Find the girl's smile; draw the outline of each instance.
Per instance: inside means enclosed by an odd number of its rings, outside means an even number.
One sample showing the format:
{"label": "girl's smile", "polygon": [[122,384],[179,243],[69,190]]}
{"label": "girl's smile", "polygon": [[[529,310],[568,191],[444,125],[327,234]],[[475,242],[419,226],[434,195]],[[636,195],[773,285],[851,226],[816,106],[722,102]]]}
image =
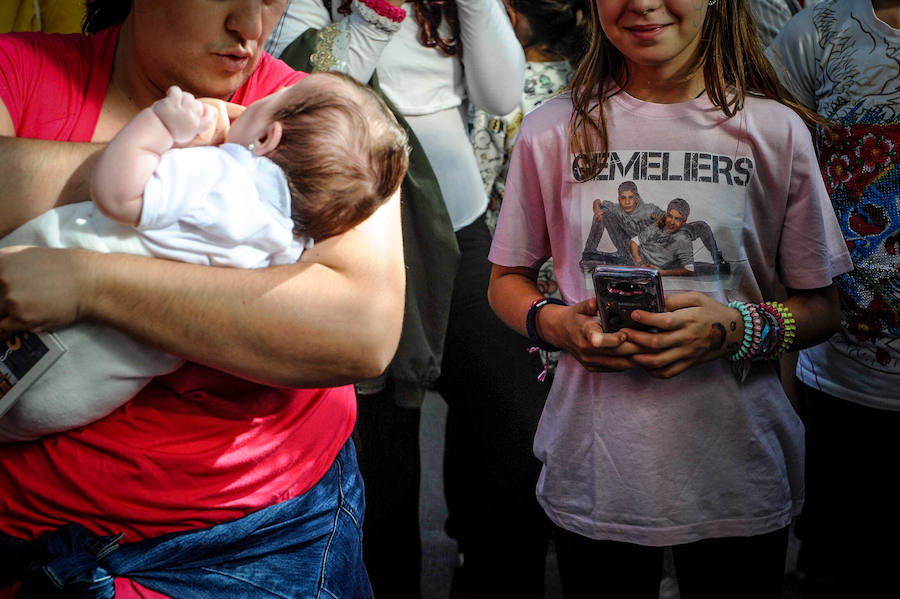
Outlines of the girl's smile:
{"label": "girl's smile", "polygon": [[[694,65],[702,27],[708,8],[708,0],[595,0],[599,19],[603,32],[608,39],[622,55],[627,66],[630,81],[677,81],[680,86],[686,87],[684,77]],[[696,90],[690,89],[688,93],[696,94]],[[694,98],[691,94],[683,99]]]}

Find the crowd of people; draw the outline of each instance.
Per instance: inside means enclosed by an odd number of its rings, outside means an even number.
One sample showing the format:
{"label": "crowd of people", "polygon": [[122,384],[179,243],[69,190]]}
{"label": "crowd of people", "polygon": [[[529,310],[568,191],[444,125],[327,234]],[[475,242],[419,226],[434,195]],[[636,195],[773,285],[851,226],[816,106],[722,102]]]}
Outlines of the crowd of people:
{"label": "crowd of people", "polygon": [[[893,57],[900,46],[900,0],[660,0],[86,0],[81,34],[39,31],[49,8],[23,2],[0,40],[0,340],[0,556],[0,597],[313,597],[422,599],[420,420],[425,392],[436,390],[447,405],[443,471],[448,533],[460,556],[447,598],[544,597],[547,548],[555,548],[563,596],[658,599],[663,576],[674,575],[681,598],[781,599],[790,531],[799,536],[803,599],[878,597],[891,587],[891,556],[876,539],[900,533],[890,477],[890,438],[900,410],[900,311],[896,294],[900,251],[900,73]],[[591,275],[597,266],[658,270],[666,298],[662,312],[632,311],[636,327],[604,332]],[[46,365],[48,333],[61,343],[62,355]]]}

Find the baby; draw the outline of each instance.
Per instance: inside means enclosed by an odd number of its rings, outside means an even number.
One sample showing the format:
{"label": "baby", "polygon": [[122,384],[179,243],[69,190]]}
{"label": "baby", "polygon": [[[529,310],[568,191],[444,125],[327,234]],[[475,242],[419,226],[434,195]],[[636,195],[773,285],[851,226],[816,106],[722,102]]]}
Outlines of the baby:
{"label": "baby", "polygon": [[[296,262],[304,248],[352,228],[367,218],[398,189],[408,166],[407,136],[383,102],[368,88],[339,73],[316,73],[250,105],[229,127],[216,108],[173,86],[164,98],[136,115],[112,140],[102,154],[91,178],[91,201],[60,207],[30,221],[0,241],[1,246],[26,244],[140,254],[201,264],[253,268]],[[54,331],[68,349],[11,407],[0,404],[0,442],[21,441],[88,424],[121,406],[154,377],[176,370],[184,360],[152,349],[111,328],[93,323],[85,323]],[[214,138],[217,127],[225,127],[223,145],[197,145]]]}

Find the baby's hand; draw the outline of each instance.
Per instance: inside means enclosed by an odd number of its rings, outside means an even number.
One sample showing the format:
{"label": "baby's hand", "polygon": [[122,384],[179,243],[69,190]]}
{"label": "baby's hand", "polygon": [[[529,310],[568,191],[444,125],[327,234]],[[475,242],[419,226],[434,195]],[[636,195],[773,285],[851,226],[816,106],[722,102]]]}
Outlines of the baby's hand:
{"label": "baby's hand", "polygon": [[226,142],[231,122],[239,116],[245,109],[245,107],[237,104],[214,98],[201,97],[197,99],[212,109],[215,116],[215,121],[213,127],[200,134],[192,145],[219,145]]}
{"label": "baby's hand", "polygon": [[175,147],[184,147],[190,145],[198,145],[189,143],[202,134],[206,133],[215,127],[217,118],[216,111],[208,105],[200,102],[191,94],[182,90],[176,86],[172,86],[168,90],[165,98],[156,102],[153,106],[153,110],[172,135]]}

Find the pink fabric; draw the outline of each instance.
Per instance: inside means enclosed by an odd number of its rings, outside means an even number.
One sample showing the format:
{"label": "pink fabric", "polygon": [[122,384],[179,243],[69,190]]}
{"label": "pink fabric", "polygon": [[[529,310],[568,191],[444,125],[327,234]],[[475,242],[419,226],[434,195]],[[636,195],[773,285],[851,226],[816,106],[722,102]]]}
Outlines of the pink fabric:
{"label": "pink fabric", "polygon": [[358,0],[381,16],[395,22],[402,22],[405,18],[407,13],[405,9],[395,6],[384,0]]}
{"label": "pink fabric", "polygon": [[0,37],[0,97],[10,114],[18,137],[89,142],[94,131],[108,84],[118,35],[118,28],[110,28],[92,36],[30,33],[9,34]]}
{"label": "pink fabric", "polygon": [[[155,379],[129,403],[98,423],[30,443],[0,446],[0,532],[28,539],[69,522],[79,522],[99,534],[125,533],[127,542],[230,520],[305,492],[321,478],[349,436],[355,420],[355,396],[352,386],[299,390],[267,387],[189,362],[176,373]],[[118,30],[114,29],[91,37],[32,34],[0,35],[0,97],[7,106],[19,135],[60,140],[90,140],[108,84]],[[232,99],[244,105],[304,77],[273,57],[264,54],[257,70]]]}

